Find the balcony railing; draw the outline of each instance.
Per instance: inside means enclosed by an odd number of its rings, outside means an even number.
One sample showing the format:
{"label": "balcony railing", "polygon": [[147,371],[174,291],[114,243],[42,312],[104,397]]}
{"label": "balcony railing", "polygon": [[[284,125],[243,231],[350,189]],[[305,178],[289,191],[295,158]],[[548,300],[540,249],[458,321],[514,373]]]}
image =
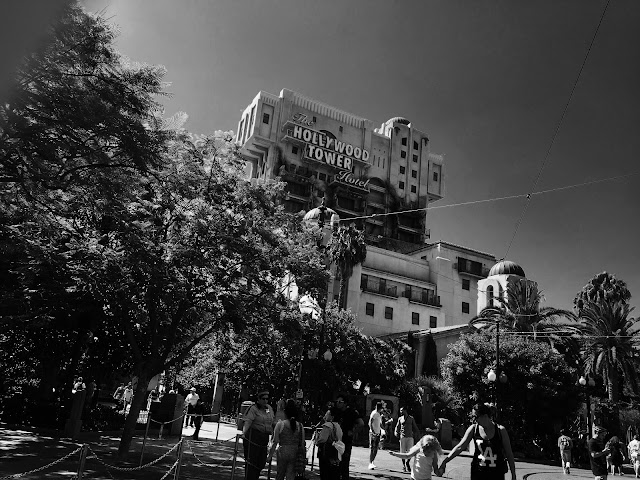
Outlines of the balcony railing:
{"label": "balcony railing", "polygon": [[432,306],[441,307],[440,301],[440,297],[433,294],[429,294],[417,292],[411,292],[409,298],[410,302],[419,303]]}
{"label": "balcony railing", "polygon": [[398,297],[397,286],[387,286],[383,284],[378,284],[376,283],[372,284],[366,283],[362,284],[362,290],[365,292],[373,293],[387,296],[392,297]]}

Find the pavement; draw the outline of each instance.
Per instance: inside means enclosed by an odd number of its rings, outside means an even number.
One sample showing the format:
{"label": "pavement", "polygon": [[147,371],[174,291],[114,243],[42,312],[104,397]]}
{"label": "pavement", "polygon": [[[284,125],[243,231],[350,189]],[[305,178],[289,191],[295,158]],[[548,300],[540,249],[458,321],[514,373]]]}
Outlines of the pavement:
{"label": "pavement", "polygon": [[[125,461],[118,459],[117,454],[120,432],[82,432],[77,442],[57,437],[56,433],[26,428],[14,428],[0,423],[0,480],[4,480],[9,475],[21,474],[47,465],[73,453],[67,458],[38,472],[22,476],[26,479],[69,479],[77,474],[80,456],[80,452],[72,453],[84,444],[89,446],[82,478],[101,480],[174,478],[173,470],[167,475],[171,466],[177,463],[177,450],[169,451],[178,443],[179,437],[157,438],[157,433],[150,435],[145,444],[143,464],[154,463],[139,469],[144,432],[140,431],[132,443],[131,453]],[[244,473],[241,441],[237,445],[239,453],[234,471],[233,462],[237,431],[234,425],[205,422],[201,429],[199,442],[192,439],[193,428],[183,428],[184,445],[180,467],[180,479],[207,479],[242,480]],[[369,470],[369,448],[354,446],[350,466],[351,476],[356,480],[401,479],[410,479],[410,474],[402,472],[401,460],[391,456],[386,449],[379,451],[374,462],[376,470]],[[571,475],[563,475],[561,467],[516,460],[517,480],[593,479],[590,470],[572,468]],[[443,478],[461,480],[469,480],[470,456],[463,454],[449,463]],[[310,480],[318,480],[317,459],[307,467],[306,477]],[[271,471],[263,470],[264,479],[275,477],[275,459]],[[629,465],[625,465],[625,473],[633,479],[633,473]],[[507,473],[506,478],[511,480],[511,475]]]}

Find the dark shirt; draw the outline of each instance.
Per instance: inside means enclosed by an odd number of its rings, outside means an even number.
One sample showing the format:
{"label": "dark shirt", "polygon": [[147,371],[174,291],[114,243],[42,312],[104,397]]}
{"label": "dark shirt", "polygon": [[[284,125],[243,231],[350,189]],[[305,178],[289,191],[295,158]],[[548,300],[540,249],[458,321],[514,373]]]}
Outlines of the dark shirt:
{"label": "dark shirt", "polygon": [[344,411],[340,411],[334,420],[339,423],[343,432],[343,439],[342,439],[345,444],[353,444],[353,430],[357,422],[357,420],[361,418],[357,410],[352,409],[348,406]]}
{"label": "dark shirt", "polygon": [[588,441],[588,448],[592,473],[596,476],[607,475],[608,473],[605,455],[595,458],[590,453],[601,453],[604,449],[604,444],[594,437]]}

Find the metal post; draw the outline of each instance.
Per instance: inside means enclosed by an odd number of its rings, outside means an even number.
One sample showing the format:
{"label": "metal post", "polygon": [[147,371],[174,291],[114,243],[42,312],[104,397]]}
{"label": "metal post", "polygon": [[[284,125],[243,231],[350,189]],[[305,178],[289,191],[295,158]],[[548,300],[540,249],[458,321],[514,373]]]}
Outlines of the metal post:
{"label": "metal post", "polygon": [[234,478],[237,460],[238,450],[238,442],[240,435],[241,434],[237,434],[236,437],[233,456],[232,470],[231,475],[231,480],[235,479]]}
{"label": "metal post", "polygon": [[180,471],[182,461],[183,449],[184,441],[185,440],[181,439],[178,449],[178,458],[174,476],[174,480],[178,480],[179,479]]}
{"label": "metal post", "polygon": [[143,441],[139,467],[140,466],[142,466],[144,453],[146,442],[148,436],[148,432],[150,424],[150,419],[151,413],[149,409],[147,421],[144,438]]}
{"label": "metal post", "polygon": [[83,444],[81,448],[80,455],[79,465],[77,475],[77,480],[82,480],[85,463],[88,450],[88,446],[87,444]]}
{"label": "metal post", "polygon": [[499,415],[499,409],[498,405],[499,399],[498,400],[499,394],[500,372],[500,359],[499,336],[499,332],[500,334],[499,327],[501,321],[497,320],[496,325],[497,326],[496,331],[496,369],[495,392],[496,419],[497,422]]}
{"label": "metal post", "polygon": [[222,414],[218,413],[218,418],[217,427],[216,436],[215,440],[218,441],[219,430],[220,426],[221,415]]}

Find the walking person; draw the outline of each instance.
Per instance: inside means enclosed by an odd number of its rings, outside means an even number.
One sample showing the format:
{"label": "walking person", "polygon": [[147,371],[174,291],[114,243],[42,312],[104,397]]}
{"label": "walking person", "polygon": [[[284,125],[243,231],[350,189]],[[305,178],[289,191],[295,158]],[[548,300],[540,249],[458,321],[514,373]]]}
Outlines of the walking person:
{"label": "walking person", "polygon": [[364,426],[364,422],[358,411],[347,404],[348,397],[344,394],[339,394],[336,398],[335,405],[337,409],[334,421],[338,422],[343,433],[342,440],[345,446],[345,450],[340,461],[340,480],[349,480],[349,468],[354,436],[357,431]]}
{"label": "walking person", "polygon": [[401,458],[403,462],[409,463],[411,458],[415,457],[414,468],[410,470],[412,480],[431,480],[431,471],[435,472],[437,476],[441,476],[438,466],[438,461],[439,455],[443,455],[443,451],[437,438],[429,434],[422,437],[415,446],[411,447],[408,452],[396,452],[390,451],[389,453],[393,456]]}
{"label": "walking person", "polygon": [[591,470],[596,480],[606,480],[608,473],[606,457],[611,451],[604,446],[604,441],[607,431],[604,427],[598,426],[593,426],[593,437],[587,443],[589,454]]}
{"label": "walking person", "polygon": [[338,408],[332,407],[326,412],[321,430],[316,439],[316,445],[318,449],[318,456],[321,480],[339,480],[341,475],[341,455],[334,445],[334,442],[339,442],[343,440],[343,433],[342,429],[335,419],[338,414]]}
{"label": "walking person", "polygon": [[275,451],[276,453],[277,468],[276,475],[276,480],[294,480],[297,473],[304,473],[295,471],[297,457],[299,453],[299,449],[306,449],[304,427],[298,420],[300,414],[294,399],[287,399],[283,408],[284,418],[277,423],[275,427],[268,459],[268,463],[271,464],[271,459]]}
{"label": "walking person", "polygon": [[268,452],[268,444],[270,435],[272,434],[275,421],[275,415],[272,408],[268,403],[269,399],[269,390],[264,390],[259,392],[256,398],[256,402],[250,407],[245,416],[243,430],[243,446],[246,469],[246,480],[258,480],[261,472],[266,463]]}
{"label": "walking person", "polygon": [[628,453],[630,461],[634,469],[635,477],[639,479],[640,460],[639,456],[640,450],[640,435],[635,434],[632,441],[628,445]]}
{"label": "walking person", "polygon": [[440,465],[438,471],[438,475],[444,474],[447,463],[468,448],[469,442],[474,441],[474,453],[471,465],[471,480],[504,480],[507,463],[510,471],[512,480],[516,480],[515,463],[508,434],[504,426],[494,423],[491,417],[491,407],[483,402],[474,406],[472,414],[474,422],[466,431],[462,439],[450,452]]}
{"label": "walking person", "polygon": [[194,409],[199,399],[199,396],[196,392],[196,388],[191,386],[190,393],[186,396],[184,405],[186,410],[185,421],[185,427],[189,426],[194,427]]}
{"label": "walking person", "polygon": [[370,431],[369,435],[370,447],[370,463],[368,467],[371,471],[376,468],[375,464],[373,463],[377,454],[381,435],[381,428],[382,420],[381,413],[383,406],[383,402],[378,401],[370,415],[369,420],[369,427]]}
{"label": "walking person", "polygon": [[561,462],[564,474],[570,474],[571,462],[572,458],[571,454],[573,447],[573,441],[570,437],[566,435],[567,431],[563,429],[557,443],[560,453]]}
{"label": "walking person", "polygon": [[116,406],[119,408],[122,402],[122,398],[124,394],[125,387],[124,383],[121,383],[117,388],[113,394],[113,398],[116,402]]}
{"label": "walking person", "polygon": [[[399,438],[400,446],[400,453],[408,453],[414,445],[414,437],[419,435],[419,430],[414,417],[409,412],[407,407],[400,407],[400,415],[396,424],[395,435]],[[403,468],[403,472],[411,472],[410,459],[412,457],[406,458],[400,457],[402,460]]]}
{"label": "walking person", "polygon": [[610,466],[612,475],[616,475],[616,471],[623,476],[622,467],[624,460],[623,446],[617,436],[612,436],[604,447],[610,449],[610,453],[608,457],[609,465]]}
{"label": "walking person", "polygon": [[199,440],[199,432],[204,420],[203,415],[204,417],[204,405],[200,399],[198,398],[196,405],[193,407],[192,416],[194,422],[195,430],[193,436],[193,440]]}
{"label": "walking person", "polygon": [[127,415],[127,407],[132,403],[133,395],[134,391],[133,393],[132,383],[130,381],[124,390],[122,399],[123,401],[123,413]]}

